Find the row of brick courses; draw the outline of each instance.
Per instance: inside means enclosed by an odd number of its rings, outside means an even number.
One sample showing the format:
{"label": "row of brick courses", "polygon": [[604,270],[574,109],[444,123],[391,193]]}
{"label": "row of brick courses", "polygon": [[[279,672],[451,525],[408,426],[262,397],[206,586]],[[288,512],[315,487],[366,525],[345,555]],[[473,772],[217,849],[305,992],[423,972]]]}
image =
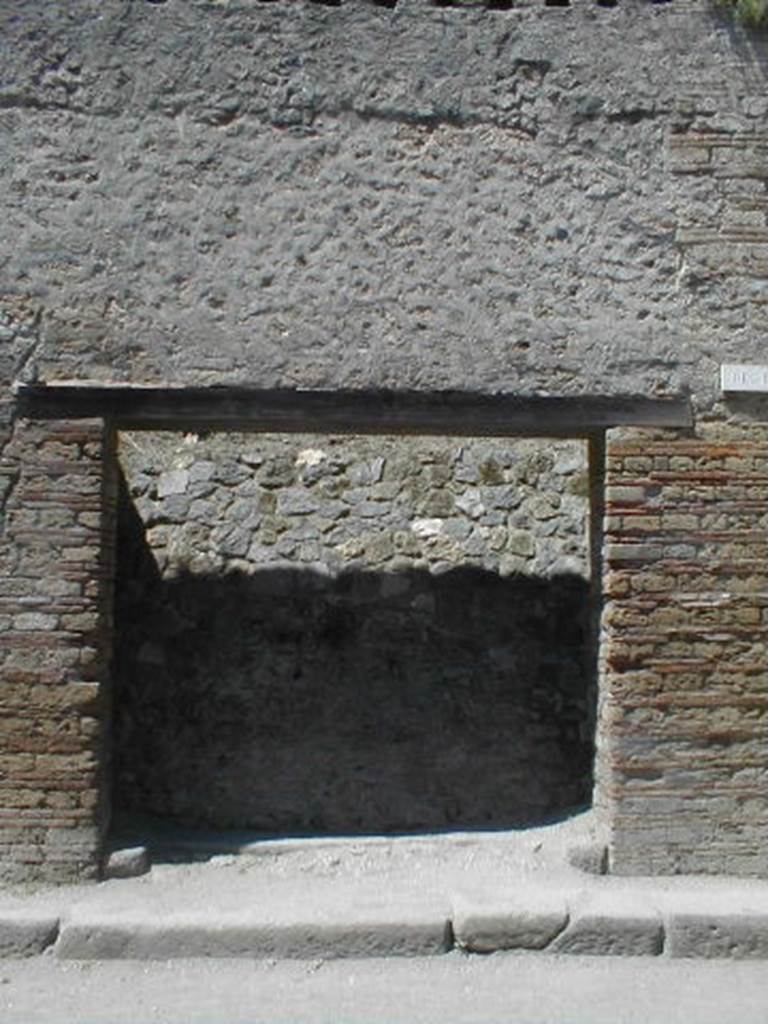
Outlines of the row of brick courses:
{"label": "row of brick courses", "polygon": [[110,533],[114,520],[114,494],[106,491],[112,476],[104,470],[112,457],[109,438],[101,421],[41,422],[19,420],[1,454],[0,474],[13,483],[6,493],[0,549],[0,743],[3,753],[0,762],[0,876],[12,880],[63,880],[96,874],[101,828],[104,722],[104,689],[109,648],[108,585],[112,570]]}
{"label": "row of brick courses", "polygon": [[764,521],[768,486],[768,446],[744,436],[737,428],[713,424],[700,427],[697,437],[609,431],[607,450],[604,598],[601,656],[603,702],[601,736],[604,794],[612,826],[612,869],[618,873],[734,872],[759,875],[768,869],[765,843],[753,841],[768,825],[768,758],[764,744],[768,710],[764,671],[768,582],[761,564],[768,550]]}

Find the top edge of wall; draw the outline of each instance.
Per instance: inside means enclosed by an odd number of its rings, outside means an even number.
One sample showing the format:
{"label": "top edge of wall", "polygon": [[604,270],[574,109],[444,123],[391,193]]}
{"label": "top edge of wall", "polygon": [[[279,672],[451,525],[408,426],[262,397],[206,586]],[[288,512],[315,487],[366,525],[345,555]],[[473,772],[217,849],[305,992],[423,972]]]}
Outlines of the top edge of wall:
{"label": "top edge of wall", "polygon": [[[274,8],[283,9],[291,7],[322,8],[332,11],[345,8],[362,7],[374,10],[419,13],[429,13],[438,12],[453,15],[476,13],[502,14],[525,10],[544,8],[553,10],[574,9],[591,9],[604,10],[651,8],[665,8],[669,11],[703,7],[701,0],[198,0],[199,6],[225,8],[230,7]],[[171,7],[183,0],[144,0],[149,7]]]}

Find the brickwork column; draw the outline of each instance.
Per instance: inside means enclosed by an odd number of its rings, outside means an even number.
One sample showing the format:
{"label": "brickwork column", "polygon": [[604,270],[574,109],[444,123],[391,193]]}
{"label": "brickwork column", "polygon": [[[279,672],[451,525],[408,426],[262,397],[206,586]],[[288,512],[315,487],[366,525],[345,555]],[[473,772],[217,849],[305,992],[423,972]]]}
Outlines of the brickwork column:
{"label": "brickwork column", "polygon": [[610,431],[607,438],[604,591],[601,648],[601,700],[598,742],[598,801],[611,825],[611,870],[619,874],[722,873],[768,875],[768,680],[765,643],[768,630],[768,436],[723,425],[704,425],[694,438],[673,432]]}
{"label": "brickwork column", "polygon": [[55,422],[17,421],[0,452],[0,759],[0,879],[60,881],[96,875],[106,820],[105,783],[105,729],[107,721],[107,665],[110,647],[112,559],[116,485],[111,439],[101,421]]}

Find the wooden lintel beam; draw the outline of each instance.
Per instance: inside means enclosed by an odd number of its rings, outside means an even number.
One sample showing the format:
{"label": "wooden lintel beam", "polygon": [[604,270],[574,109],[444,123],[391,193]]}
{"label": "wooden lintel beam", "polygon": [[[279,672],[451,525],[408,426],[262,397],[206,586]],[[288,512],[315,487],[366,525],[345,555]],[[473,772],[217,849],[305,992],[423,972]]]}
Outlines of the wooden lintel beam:
{"label": "wooden lintel beam", "polygon": [[456,392],[263,390],[240,387],[177,388],[62,384],[20,384],[16,387],[16,413],[29,418],[46,419],[103,418],[119,429],[207,430],[479,436],[589,436],[613,426],[690,427],[693,421],[688,397],[650,398],[643,396],[534,396]]}

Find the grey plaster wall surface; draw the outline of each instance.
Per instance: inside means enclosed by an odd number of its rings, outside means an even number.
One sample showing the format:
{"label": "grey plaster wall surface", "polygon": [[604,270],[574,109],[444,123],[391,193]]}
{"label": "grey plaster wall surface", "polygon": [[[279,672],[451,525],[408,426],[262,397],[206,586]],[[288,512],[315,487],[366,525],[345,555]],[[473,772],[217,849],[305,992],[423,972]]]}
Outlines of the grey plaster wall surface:
{"label": "grey plaster wall surface", "polygon": [[[706,2],[502,9],[401,0],[393,9],[359,0],[340,3],[84,0],[38,3],[4,0],[0,14],[0,306],[39,328],[40,346],[19,372],[40,378],[87,378],[265,386],[463,388],[482,391],[660,393],[691,387],[700,406],[713,402],[719,361],[760,361],[765,318],[762,290],[764,168],[758,147],[767,107],[762,44],[739,33]],[[697,150],[676,174],[666,155],[673,140],[712,132],[743,147],[719,150],[709,163]]]}
{"label": "grey plaster wall surface", "polygon": [[32,365],[39,343],[39,337],[33,317],[28,320],[18,319],[7,311],[0,309],[0,452],[9,437],[13,415],[13,396],[10,385],[19,376],[23,375],[26,367]]}
{"label": "grey plaster wall surface", "polygon": [[591,634],[585,444],[353,437],[131,434],[122,437],[121,458],[127,485],[118,538],[114,716],[114,790],[116,807],[192,823],[279,831],[362,832],[531,824],[591,799],[596,658]]}

